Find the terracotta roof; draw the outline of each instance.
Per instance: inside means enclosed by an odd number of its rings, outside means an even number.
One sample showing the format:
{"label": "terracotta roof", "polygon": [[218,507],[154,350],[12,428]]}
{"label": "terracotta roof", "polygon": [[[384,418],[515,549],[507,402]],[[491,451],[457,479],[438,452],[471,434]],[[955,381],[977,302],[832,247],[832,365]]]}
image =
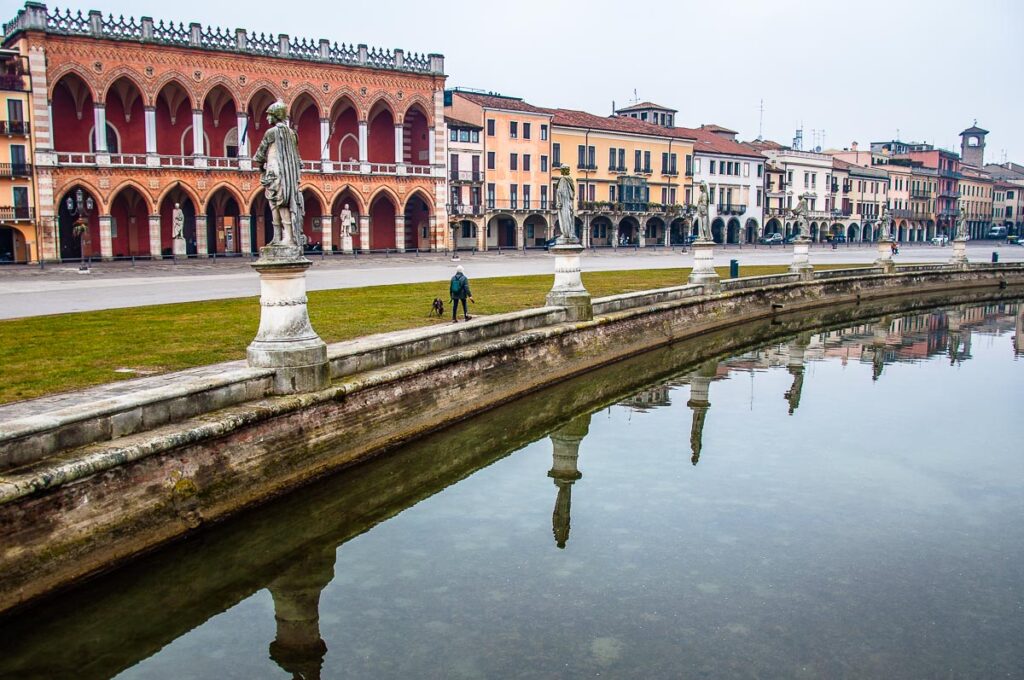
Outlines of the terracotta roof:
{"label": "terracotta roof", "polygon": [[725,127],[714,124],[705,124],[701,125],[701,129],[707,130],[715,133],[721,132],[733,134],[738,134],[738,132]]}
{"label": "terracotta roof", "polygon": [[485,108],[516,111],[541,114],[548,114],[547,110],[529,104],[519,98],[508,97],[497,95],[489,95],[459,91],[455,91],[454,94],[476,104]]}
{"label": "terracotta roof", "polygon": [[833,157],[833,167],[837,169],[844,170],[848,170],[854,167],[859,167],[849,162]]}
{"label": "terracotta roof", "polygon": [[650,100],[615,110],[618,112],[624,112],[641,110],[656,109],[673,112],[677,112],[677,110],[650,102]]}
{"label": "terracotta roof", "polygon": [[481,130],[483,129],[481,125],[457,119],[450,116],[445,116],[445,121],[449,126]]}
{"label": "terracotta roof", "polygon": [[617,116],[605,117],[578,110],[564,109],[545,109],[553,116],[552,124],[568,127],[584,128],[652,136],[694,139],[691,135],[675,134],[681,128],[667,128],[629,117],[625,116]]}
{"label": "terracotta roof", "polygon": [[781,144],[770,140],[755,140],[742,143],[746,146],[755,150],[763,151],[770,150],[782,150],[788,148]]}
{"label": "terracotta roof", "polygon": [[979,127],[976,124],[971,127],[965,130],[960,133],[961,136],[971,134],[987,134],[990,132]]}
{"label": "terracotta roof", "polygon": [[695,140],[694,147],[695,153],[712,153],[759,158],[764,158],[758,150],[744,144],[730,140],[721,136],[706,126],[698,129],[674,128],[669,132],[678,132],[680,136]]}

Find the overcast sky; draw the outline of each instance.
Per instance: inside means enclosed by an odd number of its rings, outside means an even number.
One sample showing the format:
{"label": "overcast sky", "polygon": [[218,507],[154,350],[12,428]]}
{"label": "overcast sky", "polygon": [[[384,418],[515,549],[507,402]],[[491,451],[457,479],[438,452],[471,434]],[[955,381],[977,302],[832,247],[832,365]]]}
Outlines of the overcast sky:
{"label": "overcast sky", "polygon": [[[823,130],[825,148],[890,139],[925,141],[959,151],[959,132],[975,121],[989,132],[985,161],[1001,162],[1004,150],[1008,158],[1024,164],[1024,87],[1024,47],[1020,42],[1024,21],[1023,0],[706,0],[562,2],[558,0],[499,3],[485,0],[427,3],[422,0],[245,2],[105,0],[104,4],[74,2],[70,7],[230,27],[445,54],[449,86],[467,86],[518,96],[538,105],[578,108],[605,115],[638,97],[679,109],[677,124],[693,127],[711,121],[738,130],[742,140],[758,136],[760,101],[764,101],[763,136],[789,144],[798,125],[804,128],[805,149],[810,148]],[[13,16],[20,4],[4,0],[5,15]]]}

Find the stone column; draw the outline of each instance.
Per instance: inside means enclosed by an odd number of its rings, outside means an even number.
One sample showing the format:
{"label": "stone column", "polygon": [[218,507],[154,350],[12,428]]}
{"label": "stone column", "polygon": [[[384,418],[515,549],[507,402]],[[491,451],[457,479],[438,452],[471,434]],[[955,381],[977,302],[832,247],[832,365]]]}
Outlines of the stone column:
{"label": "stone column", "polygon": [[566,321],[587,321],[593,318],[591,296],[582,283],[580,261],[584,246],[577,242],[558,243],[550,248],[548,252],[555,256],[555,274],[553,287],[546,297],[546,306],[560,306],[566,308]]}
{"label": "stone column", "polygon": [[612,226],[611,243],[614,251],[619,247],[619,226],[618,222],[613,220],[612,222]]}
{"label": "stone column", "polygon": [[322,172],[332,172],[333,166],[331,161],[329,144],[328,143],[330,135],[330,120],[327,118],[320,118],[320,137],[321,159]]}
{"label": "stone column", "polygon": [[360,240],[360,250],[363,252],[370,252],[370,219],[368,215],[360,215],[359,218]]}
{"label": "stone column", "polygon": [[252,265],[260,275],[260,324],[256,337],[247,349],[248,364],[253,368],[274,368],[274,393],[287,394],[314,391],[325,387],[330,379],[326,345],[312,328],[308,315],[306,291],[306,270],[313,264],[303,256],[298,246],[274,244],[262,247],[260,257]]}
{"label": "stone column", "polygon": [[406,247],[405,238],[405,215],[396,215],[395,220],[395,237],[396,249],[399,252],[405,252]]}
{"label": "stone column", "polygon": [[665,223],[665,231],[663,239],[663,244],[665,248],[671,248],[671,221]]}
{"label": "stone column", "polygon": [[525,228],[523,222],[517,218],[515,219],[516,225],[516,230],[515,235],[516,241],[515,246],[517,250],[525,250]]}
{"label": "stone column", "polygon": [[478,220],[474,220],[474,227],[477,231],[477,249],[481,252],[485,252],[487,249],[487,231],[486,224],[481,224]]}
{"label": "stone column", "polygon": [[240,252],[247,255],[252,253],[251,233],[252,215],[240,215],[238,228],[239,232],[239,236]]}
{"label": "stone column", "polygon": [[196,249],[197,257],[202,258],[208,257],[208,244],[207,221],[207,216],[196,214],[195,219]]}
{"label": "stone column", "polygon": [[109,215],[99,215],[99,222],[100,244],[100,255],[102,260],[109,260],[113,258],[112,237],[112,226],[113,218]]}
{"label": "stone column", "polygon": [[361,172],[369,172],[368,161],[368,122],[362,119],[358,124],[359,161],[366,168],[361,168]]}
{"label": "stone column", "polygon": [[[145,142],[146,154],[150,157],[155,157],[157,153],[157,143],[156,112],[155,107],[146,106],[144,110],[145,132],[146,139]],[[147,165],[152,166],[159,166],[159,160],[155,158],[147,158]]]}
{"label": "stone column", "polygon": [[690,442],[691,452],[691,463],[695,466],[699,461],[703,445],[702,438],[707,412],[710,407],[709,396],[709,385],[717,374],[717,361],[713,360],[704,364],[689,375],[690,387],[690,396],[687,405],[692,411]]}
{"label": "stone column", "polygon": [[437,165],[436,150],[436,128],[431,127],[428,131],[428,155],[429,163],[432,167]]}
{"label": "stone column", "polygon": [[[193,155],[197,158],[203,158],[206,152],[204,140],[203,115],[202,109],[197,109],[192,111],[193,123],[192,131],[193,135]],[[205,167],[205,163],[201,164],[198,160],[195,167]]]}
{"label": "stone column", "polygon": [[324,252],[331,252],[333,248],[333,217],[329,214],[321,217],[321,245]]}
{"label": "stone column", "polygon": [[150,255],[152,259],[162,259],[161,217],[160,213],[148,216]]}
{"label": "stone column", "polygon": [[966,246],[968,239],[965,237],[961,238],[957,238],[953,240],[953,252],[950,260],[950,264],[960,267],[965,267],[969,264],[967,255]]}
{"label": "stone column", "polygon": [[405,163],[404,156],[404,128],[402,124],[396,124],[395,127],[394,137],[395,153],[395,163],[401,167],[403,167]]}
{"label": "stone column", "polygon": [[106,130],[105,105],[94,103],[94,148],[96,154],[104,154],[108,153]]}
{"label": "stone column", "polygon": [[812,240],[802,233],[793,241],[793,261],[789,269],[793,273],[799,274],[803,280],[808,280],[813,278],[813,266],[809,261],[809,248]]}
{"label": "stone column", "polygon": [[717,292],[720,288],[720,278],[714,268],[714,241],[697,240],[691,245],[694,258],[693,268],[688,280],[689,284],[703,284],[706,292]]}
{"label": "stone column", "polygon": [[579,446],[588,433],[592,414],[587,414],[574,419],[550,435],[553,448],[553,467],[548,473],[558,490],[552,520],[554,538],[559,549],[564,549],[568,540],[570,531],[571,489],[574,483],[583,477],[578,468]]}
{"label": "stone column", "polygon": [[248,116],[246,112],[237,113],[236,123],[238,134],[238,157],[241,159],[249,158],[250,154],[249,147],[250,149],[248,130]]}

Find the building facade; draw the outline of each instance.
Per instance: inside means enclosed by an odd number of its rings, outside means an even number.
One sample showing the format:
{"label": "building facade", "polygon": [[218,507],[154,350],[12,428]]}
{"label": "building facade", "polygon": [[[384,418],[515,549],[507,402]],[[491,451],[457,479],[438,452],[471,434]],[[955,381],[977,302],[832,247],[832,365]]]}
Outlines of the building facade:
{"label": "building facade", "polygon": [[483,215],[484,157],[483,126],[446,116],[447,142],[446,154],[448,175],[448,210],[451,233],[450,247],[457,249],[483,249],[483,229],[471,218]]}
{"label": "building facade", "polygon": [[[286,102],[299,139],[306,218],[303,228],[309,246],[330,252],[341,248],[339,213],[346,202],[359,220],[353,246],[360,250],[444,249],[448,240],[444,168],[443,57],[278,36],[274,38],[209,27],[118,18],[51,10],[29,2],[5,28],[4,45],[27,56],[32,78],[31,111],[39,225],[44,258],[61,259],[169,256],[172,248],[171,214],[176,204],[185,212],[187,250],[194,255],[254,253],[271,238],[270,212],[251,158],[266,130],[265,111],[276,99]],[[83,218],[89,226],[82,238],[75,238],[72,225]],[[84,211],[74,202],[79,190],[93,209]]]}
{"label": "building facade", "polygon": [[0,50],[0,95],[4,100],[0,106],[0,262],[30,262],[36,260],[39,235],[36,231],[32,152],[30,142],[31,124],[28,118],[30,89],[27,57],[16,50]]}
{"label": "building facade", "polygon": [[995,183],[989,174],[980,168],[964,164],[961,167],[961,177],[959,181],[959,204],[960,215],[966,219],[969,237],[973,239],[985,238],[993,224]]}

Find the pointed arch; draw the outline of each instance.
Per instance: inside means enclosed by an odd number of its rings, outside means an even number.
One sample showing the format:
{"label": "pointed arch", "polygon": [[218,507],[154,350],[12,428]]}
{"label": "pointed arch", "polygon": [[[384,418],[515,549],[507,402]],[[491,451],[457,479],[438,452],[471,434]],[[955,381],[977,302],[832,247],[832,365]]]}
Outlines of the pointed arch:
{"label": "pointed arch", "polygon": [[284,97],[278,85],[266,79],[261,79],[247,85],[248,94],[240,97],[241,105],[246,111],[254,104],[259,104],[258,98],[265,94],[270,96],[270,103],[279,99],[284,100]]}
{"label": "pointed arch", "polygon": [[211,208],[210,203],[211,199],[217,194],[219,190],[224,189],[235,201],[239,208],[245,205],[249,205],[243,199],[236,187],[231,183],[226,181],[222,181],[211,187],[206,193],[201,205],[203,214],[209,212]]}
{"label": "pointed arch", "polygon": [[189,79],[183,74],[175,71],[171,71],[161,76],[152,86],[152,100],[149,105],[157,106],[160,96],[168,85],[175,84],[185,96],[189,104],[190,110],[196,110],[198,99],[194,90],[189,84]]}
{"label": "pointed arch", "polygon": [[331,198],[330,205],[333,214],[339,214],[341,207],[338,201],[346,194],[352,198],[354,205],[349,207],[354,213],[362,215],[366,213],[366,207],[368,203],[363,202],[363,198],[358,189],[350,184],[345,184],[335,191]]}
{"label": "pointed arch", "polygon": [[176,181],[169,184],[163,189],[157,197],[155,203],[157,205],[161,205],[167,197],[176,190],[178,190],[187,195],[192,202],[194,206],[201,206],[202,203],[192,187],[185,183],[180,181]]}
{"label": "pointed arch", "polygon": [[367,206],[372,206],[375,201],[383,195],[387,196],[392,202],[397,210],[400,207],[404,205],[402,201],[391,187],[382,185],[372,192],[372,193],[367,201]]}
{"label": "pointed arch", "polygon": [[434,127],[434,119],[432,105],[426,98],[418,94],[410,96],[406,101],[406,105],[401,113],[403,123],[406,116],[413,110],[418,109],[425,118],[429,127]]}
{"label": "pointed arch", "polygon": [[403,205],[402,204],[403,210],[408,209],[411,200],[415,197],[419,197],[427,205],[431,212],[435,212],[435,203],[430,194],[421,187],[417,187],[408,194]]}
{"label": "pointed arch", "polygon": [[205,102],[213,90],[220,87],[227,91],[237,110],[241,110],[241,104],[242,98],[241,94],[238,90],[237,81],[231,79],[225,76],[217,74],[211,77],[204,82],[205,87],[201,92],[197,93],[199,100]]}
{"label": "pointed arch", "polygon": [[303,192],[308,191],[317,197],[323,210],[326,212],[331,204],[327,197],[319,187],[311,183],[301,183],[299,189]]}
{"label": "pointed arch", "polygon": [[387,110],[390,114],[394,122],[399,120],[398,112],[399,108],[395,99],[390,93],[380,92],[373,94],[363,113],[363,120],[369,122],[383,110]]}
{"label": "pointed arch", "polygon": [[93,77],[85,68],[73,63],[68,63],[56,68],[46,76],[50,79],[50,85],[48,91],[48,99],[52,102],[56,89],[67,76],[72,75],[76,77],[84,85],[86,93],[95,101],[98,99],[98,92],[94,85]]}
{"label": "pointed arch", "polygon": [[[342,87],[332,93],[332,97],[327,108],[329,112],[329,117],[333,120],[348,107],[354,108],[358,117],[360,112],[359,101],[359,97],[354,91],[347,87]],[[344,104],[345,108],[339,108]]]}
{"label": "pointed arch", "polygon": [[123,79],[129,81],[137,89],[140,96],[147,105],[150,98],[149,94],[139,73],[130,67],[122,66],[111,70],[107,75],[106,79],[101,87],[101,100],[105,101],[111,90],[118,81]]}
{"label": "pointed arch", "polygon": [[124,191],[128,189],[134,189],[144,200],[146,204],[147,215],[153,214],[154,204],[152,197],[148,190],[135,180],[130,179],[126,179],[110,190],[109,195],[108,204],[112,205],[119,195]]}
{"label": "pointed arch", "polygon": [[306,84],[301,84],[294,89],[286,103],[287,103],[290,118],[295,111],[295,106],[306,94],[314,104],[318,119],[325,117],[325,112],[327,108],[318,91],[310,85]]}

